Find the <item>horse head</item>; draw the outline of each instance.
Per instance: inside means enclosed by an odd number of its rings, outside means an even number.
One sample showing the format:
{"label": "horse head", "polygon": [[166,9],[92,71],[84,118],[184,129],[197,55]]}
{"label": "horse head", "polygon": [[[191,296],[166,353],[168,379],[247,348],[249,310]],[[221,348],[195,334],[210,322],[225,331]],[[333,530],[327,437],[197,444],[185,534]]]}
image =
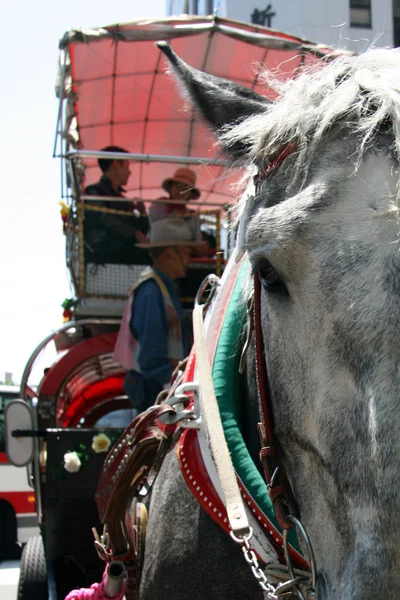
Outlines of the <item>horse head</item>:
{"label": "horse head", "polygon": [[312,542],[318,570],[316,593],[318,600],[370,600],[378,598],[397,600],[400,594],[400,488],[397,481],[400,458],[400,350],[399,159],[400,137],[400,52],[396,50],[372,50],[362,55],[340,57],[314,72],[305,72],[281,86],[279,99],[273,103],[247,89],[190,68],[166,44],[160,45],[187,95],[219,137],[226,152],[236,160],[246,161],[258,171],[253,203],[243,224],[246,248],[253,272],[261,280],[261,312],[265,359],[277,438],[300,517]]}

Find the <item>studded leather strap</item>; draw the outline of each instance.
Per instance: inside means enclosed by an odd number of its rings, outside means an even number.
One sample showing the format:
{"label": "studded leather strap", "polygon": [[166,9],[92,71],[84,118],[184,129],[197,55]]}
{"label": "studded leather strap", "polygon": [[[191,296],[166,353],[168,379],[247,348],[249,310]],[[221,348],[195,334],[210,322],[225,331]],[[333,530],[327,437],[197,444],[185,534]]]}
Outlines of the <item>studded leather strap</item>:
{"label": "studded leather strap", "polygon": [[102,543],[96,540],[95,545],[100,557],[105,561],[116,560],[122,561],[126,568],[127,575],[125,587],[130,600],[137,599],[137,563],[140,541],[137,536],[135,519],[131,513],[132,500],[137,497],[155,463],[160,463],[174,441],[173,435],[178,425],[165,425],[158,420],[160,416],[174,411],[167,403],[150,408],[138,416],[119,438],[110,451],[103,466],[96,494],[96,500],[100,518],[104,526]]}

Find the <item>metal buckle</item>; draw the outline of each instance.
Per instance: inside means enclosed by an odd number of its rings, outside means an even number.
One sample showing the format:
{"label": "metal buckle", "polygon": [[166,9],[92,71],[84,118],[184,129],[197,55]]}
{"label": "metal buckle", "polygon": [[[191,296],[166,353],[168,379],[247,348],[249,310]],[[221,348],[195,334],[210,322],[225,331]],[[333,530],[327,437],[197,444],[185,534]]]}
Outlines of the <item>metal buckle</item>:
{"label": "metal buckle", "polygon": [[[212,273],[207,275],[200,285],[196,294],[195,301],[195,307],[202,304],[204,307],[204,311],[208,308],[211,303],[216,295],[218,288],[220,285],[220,277]],[[201,299],[204,293],[206,292],[207,286],[210,286],[210,290],[208,295],[204,303],[201,303]]]}
{"label": "metal buckle", "polygon": [[95,548],[100,559],[104,561],[105,562],[110,562],[112,558],[111,555],[103,544],[96,540],[95,539],[94,544]]}
{"label": "metal buckle", "polygon": [[[197,420],[197,416],[192,409],[184,409],[178,412],[175,409],[171,408],[171,410],[161,415],[160,415],[159,419],[163,424],[168,425],[173,425],[185,420],[191,421],[192,420]],[[185,426],[182,424],[183,428]]]}
{"label": "metal buckle", "polygon": [[159,420],[166,425],[173,425],[179,423],[181,428],[190,428],[199,429],[200,427],[201,418],[195,412],[193,408],[186,408],[191,404],[192,400],[186,393],[193,393],[195,394],[199,392],[199,387],[198,383],[192,382],[185,382],[177,387],[174,395],[165,402],[166,409],[171,409],[159,416]]}
{"label": "metal buckle", "polygon": [[[299,519],[291,515],[287,518],[294,524],[297,533],[300,533],[304,543],[302,546],[305,550],[307,555],[305,558],[310,566],[310,592],[314,592],[316,588],[317,571],[313,548],[307,532]],[[289,549],[288,534],[288,530],[283,530],[283,541],[284,553],[289,575],[292,579],[296,579],[293,567]],[[296,593],[301,600],[305,598],[300,589],[296,585]]]}
{"label": "metal buckle", "polygon": [[247,330],[246,339],[242,349],[240,360],[239,369],[239,373],[242,374],[244,373],[246,362],[246,356],[250,343],[251,338],[253,333],[253,320],[254,322],[253,313],[254,297],[252,296],[247,300],[246,317],[246,328]]}
{"label": "metal buckle", "polygon": [[179,393],[181,394],[176,394],[170,398],[168,400],[166,403],[168,406],[175,407],[182,405],[183,408],[185,408],[190,404],[191,400],[186,394],[185,394]]}

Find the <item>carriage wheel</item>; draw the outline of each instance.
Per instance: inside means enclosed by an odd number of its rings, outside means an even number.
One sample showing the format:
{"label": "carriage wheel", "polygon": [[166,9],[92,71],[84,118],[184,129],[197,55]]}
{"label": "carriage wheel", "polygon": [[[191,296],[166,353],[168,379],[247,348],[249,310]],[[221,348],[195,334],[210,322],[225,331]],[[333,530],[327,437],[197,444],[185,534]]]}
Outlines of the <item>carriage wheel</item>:
{"label": "carriage wheel", "polygon": [[48,600],[48,594],[47,571],[43,541],[41,536],[36,536],[29,539],[22,553],[20,568],[20,576],[18,590],[18,600]]}

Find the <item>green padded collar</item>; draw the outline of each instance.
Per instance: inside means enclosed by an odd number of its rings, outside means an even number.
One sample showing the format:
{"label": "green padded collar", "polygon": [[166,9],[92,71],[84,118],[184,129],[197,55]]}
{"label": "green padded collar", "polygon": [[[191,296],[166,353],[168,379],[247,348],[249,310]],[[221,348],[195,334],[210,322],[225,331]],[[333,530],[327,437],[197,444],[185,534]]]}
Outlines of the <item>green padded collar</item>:
{"label": "green padded collar", "polygon": [[[238,277],[227,308],[217,344],[212,370],[214,385],[224,430],[225,436],[235,469],[242,482],[255,502],[275,528],[280,531],[275,515],[273,506],[268,494],[265,481],[257,469],[249,453],[241,432],[240,421],[240,415],[242,410],[241,385],[239,370],[240,354],[240,338],[245,316],[246,305],[244,295],[244,285],[249,267],[248,262],[244,262]],[[289,536],[290,542],[299,553],[297,537],[290,532]]]}

